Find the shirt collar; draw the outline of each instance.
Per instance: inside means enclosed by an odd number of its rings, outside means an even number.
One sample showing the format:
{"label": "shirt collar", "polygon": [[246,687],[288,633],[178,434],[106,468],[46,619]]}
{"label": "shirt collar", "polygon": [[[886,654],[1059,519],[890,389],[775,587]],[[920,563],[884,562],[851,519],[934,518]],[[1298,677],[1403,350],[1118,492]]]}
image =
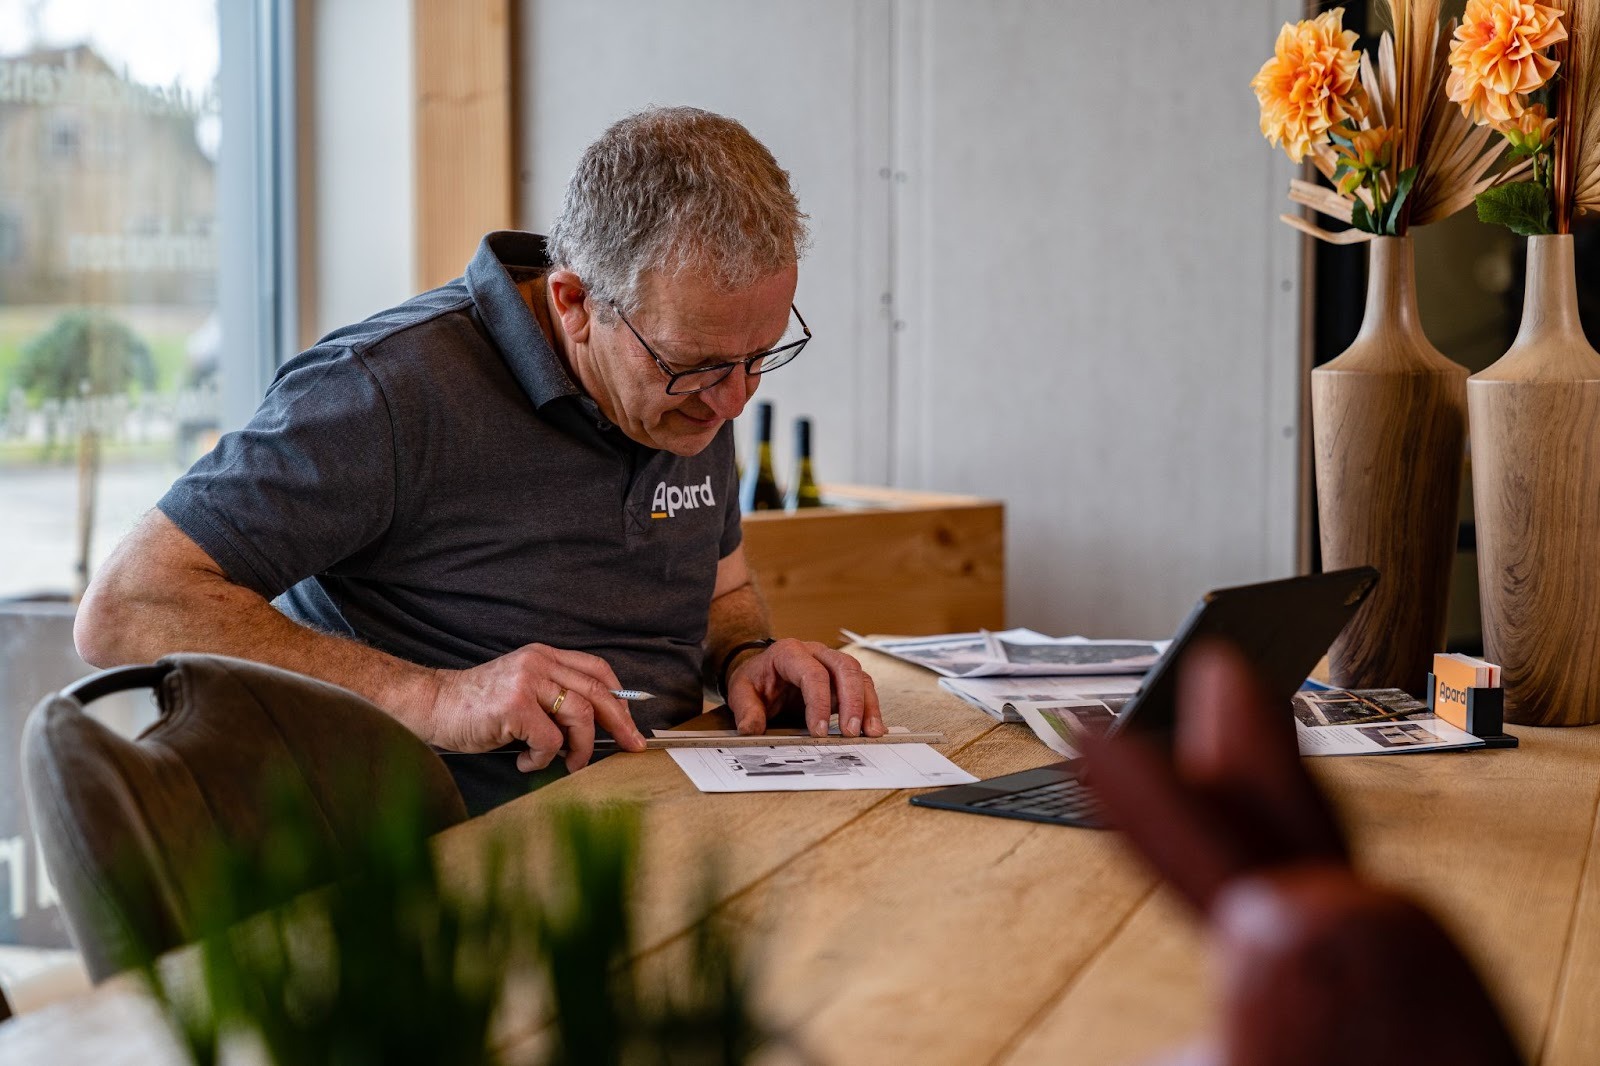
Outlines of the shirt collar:
{"label": "shirt collar", "polygon": [[521,388],[538,408],[567,395],[589,400],[572,380],[512,278],[508,266],[546,270],[550,265],[544,236],[518,231],[495,231],[484,236],[465,274],[465,283],[487,331]]}

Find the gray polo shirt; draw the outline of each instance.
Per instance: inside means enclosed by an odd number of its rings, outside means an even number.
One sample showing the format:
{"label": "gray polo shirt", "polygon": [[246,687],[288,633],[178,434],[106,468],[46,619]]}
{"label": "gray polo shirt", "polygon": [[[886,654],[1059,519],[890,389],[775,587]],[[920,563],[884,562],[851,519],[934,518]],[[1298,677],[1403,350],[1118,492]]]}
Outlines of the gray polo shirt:
{"label": "gray polo shirt", "polygon": [[[542,236],[502,231],[486,236],[462,278],[329,335],[282,367],[249,425],[226,436],[164,495],[158,506],[237,583],[263,594],[294,620],[430,667],[467,668],[535,642],[604,657],[625,686],[649,689],[658,699],[633,705],[635,719],[643,729],[679,722],[700,709],[702,648],[718,562],[741,540],[731,425],[697,456],[683,457],[637,444],[612,425],[568,376],[515,285],[549,268]],[[527,788],[508,755],[446,759],[474,810],[501,803]]]}

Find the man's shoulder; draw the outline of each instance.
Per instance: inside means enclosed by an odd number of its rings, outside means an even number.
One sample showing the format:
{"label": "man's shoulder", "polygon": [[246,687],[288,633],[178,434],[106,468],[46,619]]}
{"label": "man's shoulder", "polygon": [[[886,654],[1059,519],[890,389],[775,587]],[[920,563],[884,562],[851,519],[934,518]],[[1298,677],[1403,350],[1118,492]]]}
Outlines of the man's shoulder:
{"label": "man's shoulder", "polygon": [[320,339],[313,348],[329,350],[346,349],[358,355],[364,355],[381,347],[407,348],[428,342],[430,333],[459,332],[464,324],[470,330],[470,318],[473,300],[465,285],[457,279],[447,284],[420,294],[357,322],[335,329]]}
{"label": "man's shoulder", "polygon": [[499,356],[474,319],[474,300],[459,279],[331,332],[283,367],[279,377],[296,369],[332,363],[354,363],[388,390],[412,387],[432,388],[443,377],[460,383],[463,372],[476,365],[497,365]]}

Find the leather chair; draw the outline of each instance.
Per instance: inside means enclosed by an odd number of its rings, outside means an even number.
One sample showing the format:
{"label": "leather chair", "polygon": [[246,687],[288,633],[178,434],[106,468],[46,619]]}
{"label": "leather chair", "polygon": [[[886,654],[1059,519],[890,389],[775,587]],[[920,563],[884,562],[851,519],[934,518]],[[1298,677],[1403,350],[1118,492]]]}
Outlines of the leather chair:
{"label": "leather chair", "polygon": [[[397,782],[421,791],[422,831],[431,834],[465,820],[467,811],[447,770],[425,744],[379,708],[347,690],[273,667],[219,656],[178,654],[149,665],[103,671],[43,700],[31,713],[23,738],[24,780],[34,826],[73,939],[96,983],[128,966],[147,952],[162,952],[194,939],[203,901],[206,862],[222,841],[246,849],[261,840],[274,814],[268,798],[288,789],[296,808],[314,812],[324,853],[333,854],[371,829]],[[140,687],[154,688],[161,717],[133,741],[118,735],[85,713],[85,705],[111,692]],[[319,874],[304,889],[329,878]]]}

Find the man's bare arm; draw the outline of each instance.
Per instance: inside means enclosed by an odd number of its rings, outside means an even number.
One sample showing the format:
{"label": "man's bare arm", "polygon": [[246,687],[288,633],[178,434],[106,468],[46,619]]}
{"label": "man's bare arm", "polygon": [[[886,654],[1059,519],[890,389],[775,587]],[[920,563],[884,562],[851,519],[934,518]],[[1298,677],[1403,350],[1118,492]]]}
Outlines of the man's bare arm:
{"label": "man's bare arm", "polygon": [[[719,562],[708,622],[706,645],[705,679],[708,687],[715,690],[721,679],[717,675],[727,652],[741,643],[771,637],[771,625],[767,607],[752,572],[747,565],[741,546]],[[755,652],[751,650],[740,654],[733,667]]]}
{"label": "man's bare arm", "polygon": [[420,735],[426,735],[426,716],[437,694],[439,673],[349,640],[313,631],[286,618],[258,593],[229,581],[214,561],[158,509],[150,511],[120,545],[94,579],[78,610],[74,631],[75,642],[84,660],[101,667],[151,661],[167,654],[186,651],[237,656],[318,677],[351,690],[384,707]]}
{"label": "man's bare arm", "polygon": [[[437,670],[411,663],[352,640],[321,633],[289,620],[256,592],[229,581],[214,561],[160,511],[151,511],[117,549],[93,581],[78,611],[73,636],[84,660],[102,667],[152,660],[184,651],[237,656],[316,677],[360,694],[382,708],[423,739],[456,751],[488,750],[517,740],[528,742],[531,751],[517,760],[524,770],[545,766],[564,747],[570,768],[583,765],[591,753],[596,719],[634,751],[644,747],[626,707],[607,690],[621,687],[607,665],[595,656],[534,644],[468,670]],[[546,712],[565,691],[558,716]]]}

